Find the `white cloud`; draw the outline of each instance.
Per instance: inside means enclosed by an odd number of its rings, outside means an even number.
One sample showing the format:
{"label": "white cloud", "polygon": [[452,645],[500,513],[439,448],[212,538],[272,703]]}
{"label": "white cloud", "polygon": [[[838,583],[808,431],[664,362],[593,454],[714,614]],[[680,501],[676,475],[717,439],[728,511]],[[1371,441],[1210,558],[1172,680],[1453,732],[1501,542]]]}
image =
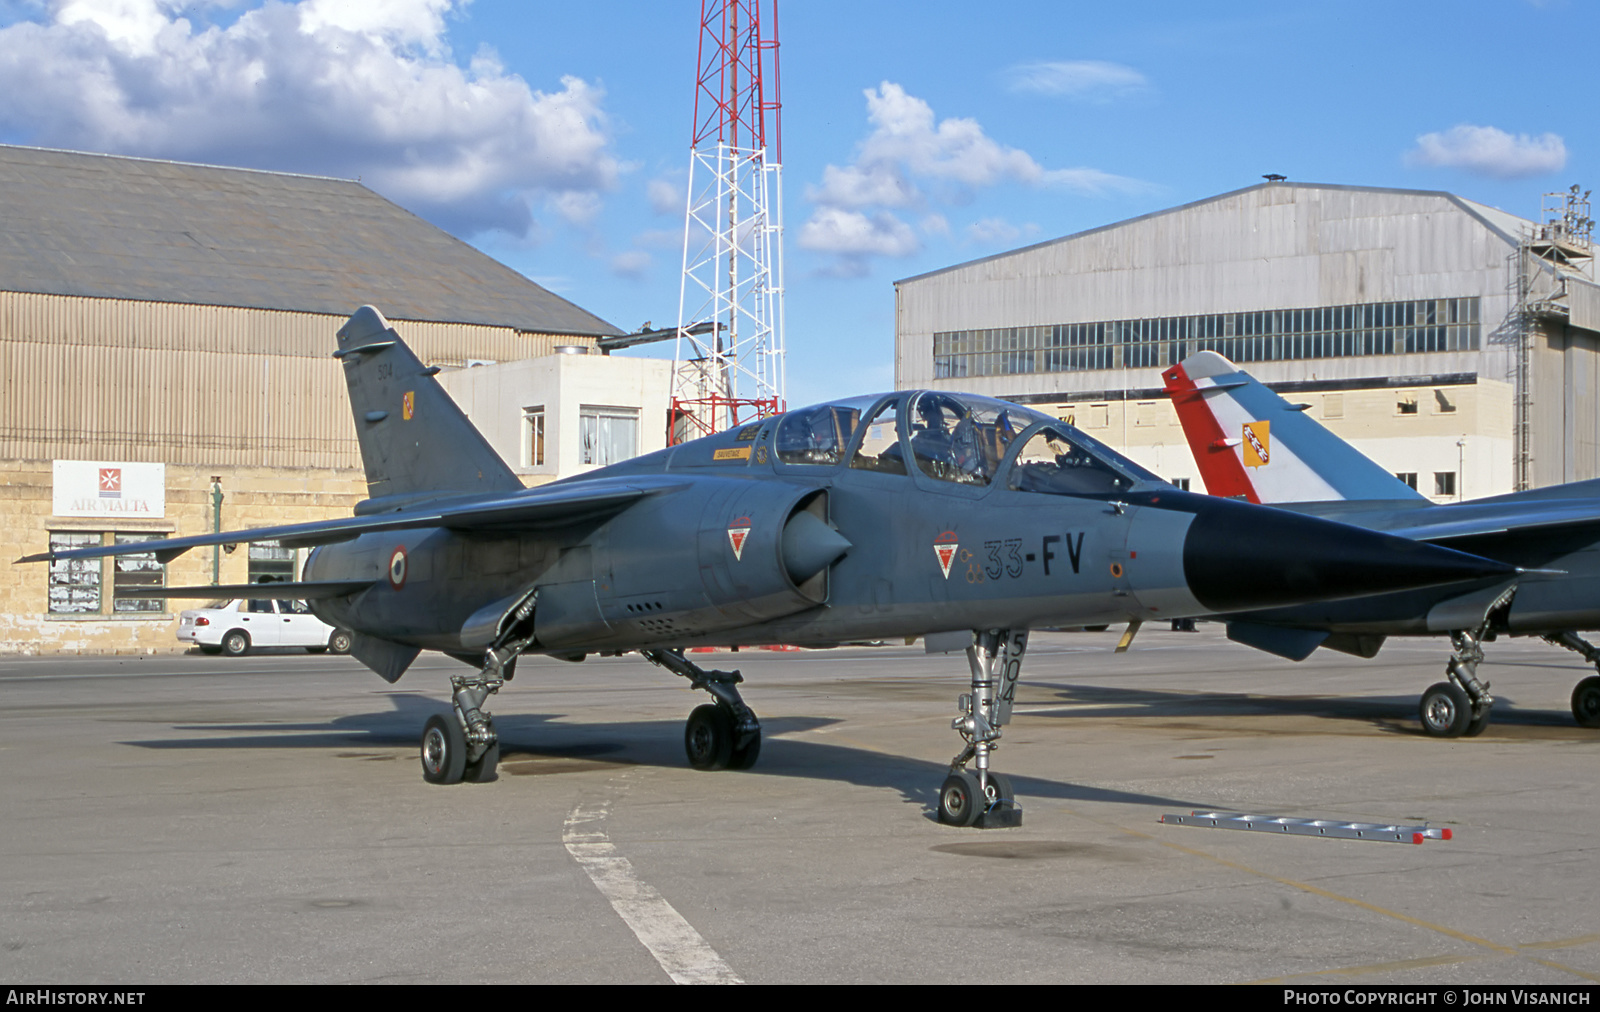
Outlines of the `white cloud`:
{"label": "white cloud", "polygon": [[1143,74],[1129,66],[1103,61],[1084,61],[1037,62],[1018,65],[1008,69],[1004,75],[1009,89],[1014,92],[1058,96],[1100,102],[1136,95],[1149,90],[1149,82]]}
{"label": "white cloud", "polygon": [[1022,230],[1000,218],[990,217],[979,220],[968,226],[966,233],[970,240],[982,243],[1000,243],[1013,241],[1022,235]]}
{"label": "white cloud", "polygon": [[462,68],[451,60],[444,32],[456,0],[306,0],[299,5],[269,0],[222,26],[204,21],[209,6],[172,0],[63,0],[39,18],[0,28],[0,130],[10,137],[50,146],[352,177],[460,235],[498,229],[520,237],[534,234],[533,207],[548,206],[571,221],[588,220],[620,173],[598,85],[565,76],[555,91],[534,90],[485,49]]}
{"label": "white cloud", "polygon": [[851,257],[874,255],[902,257],[918,251],[920,244],[911,228],[888,212],[879,212],[870,217],[860,212],[834,208],[821,208],[801,227],[798,242],[802,248]]}
{"label": "white cloud", "polygon": [[994,141],[974,118],[937,119],[929,103],[909,94],[899,85],[888,81],[864,92],[871,132],[858,144],[854,161],[846,166],[826,165],[820,184],[806,186],[805,195],[817,207],[799,232],[800,247],[852,259],[845,273],[862,274],[865,258],[876,256],[905,257],[920,250],[921,244],[912,228],[890,211],[903,209],[921,211],[920,228],[924,235],[950,236],[951,228],[945,216],[928,208],[933,204],[959,205],[971,202],[979,189],[1010,183],[1097,195],[1113,192],[1138,192],[1150,189],[1146,183],[1090,168],[1046,169],[1025,151]]}
{"label": "white cloud", "polygon": [[1563,139],[1552,132],[1535,137],[1524,134],[1514,136],[1494,127],[1462,124],[1443,132],[1428,133],[1418,137],[1416,146],[1404,156],[1407,165],[1461,168],[1477,174],[1506,179],[1557,172],[1566,166],[1567,152]]}
{"label": "white cloud", "polygon": [[646,192],[652,211],[658,215],[674,214],[683,215],[688,202],[683,184],[663,179],[653,179],[647,185]]}
{"label": "white cloud", "polygon": [[651,265],[652,261],[650,254],[641,250],[629,250],[617,254],[610,259],[610,268],[613,273],[621,277],[636,280],[643,278]]}

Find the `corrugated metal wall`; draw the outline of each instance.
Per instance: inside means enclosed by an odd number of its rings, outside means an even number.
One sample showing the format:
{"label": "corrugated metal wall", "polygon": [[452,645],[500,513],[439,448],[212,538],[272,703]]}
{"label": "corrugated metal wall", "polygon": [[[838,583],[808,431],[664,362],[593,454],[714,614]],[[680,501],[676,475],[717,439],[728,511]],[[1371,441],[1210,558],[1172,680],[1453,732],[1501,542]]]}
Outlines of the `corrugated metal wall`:
{"label": "corrugated metal wall", "polygon": [[[23,459],[104,459],[161,461],[175,464],[333,468],[361,466],[342,374],[331,355],[342,316],[0,292],[0,457]],[[395,328],[425,362],[452,367],[473,359],[504,361],[550,355],[558,344],[595,344],[592,338],[529,333],[506,327],[395,321]]]}

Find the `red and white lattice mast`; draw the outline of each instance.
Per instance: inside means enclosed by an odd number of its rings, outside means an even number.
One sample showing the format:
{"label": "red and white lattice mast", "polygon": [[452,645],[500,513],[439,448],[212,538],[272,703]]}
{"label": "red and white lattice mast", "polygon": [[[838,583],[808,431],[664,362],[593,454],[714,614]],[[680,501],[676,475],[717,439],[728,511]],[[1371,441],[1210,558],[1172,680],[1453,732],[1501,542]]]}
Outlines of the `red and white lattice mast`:
{"label": "red and white lattice mast", "polygon": [[[676,443],[784,410],[784,381],[781,154],[776,0],[702,0],[699,54],[669,440]],[[763,6],[770,16],[763,26]]]}

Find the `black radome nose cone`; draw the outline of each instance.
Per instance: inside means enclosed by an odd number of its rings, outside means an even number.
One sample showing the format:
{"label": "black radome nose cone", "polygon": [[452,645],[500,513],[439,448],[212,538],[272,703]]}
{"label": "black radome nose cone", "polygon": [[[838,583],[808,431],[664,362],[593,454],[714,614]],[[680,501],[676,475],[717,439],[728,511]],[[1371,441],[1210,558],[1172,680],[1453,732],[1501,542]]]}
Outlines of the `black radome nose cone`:
{"label": "black radome nose cone", "polygon": [[1516,567],[1467,553],[1274,508],[1217,500],[1198,513],[1184,540],[1184,572],[1192,595],[1209,609],[1221,613],[1335,600],[1513,575]]}

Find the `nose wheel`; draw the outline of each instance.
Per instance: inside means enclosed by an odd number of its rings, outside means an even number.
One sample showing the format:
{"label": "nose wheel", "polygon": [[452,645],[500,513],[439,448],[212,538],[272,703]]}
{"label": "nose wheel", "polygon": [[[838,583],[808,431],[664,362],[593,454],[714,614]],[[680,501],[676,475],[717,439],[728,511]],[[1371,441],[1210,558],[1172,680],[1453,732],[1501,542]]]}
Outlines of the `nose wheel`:
{"label": "nose wheel", "polygon": [[961,716],[952,721],[952,728],[960,733],[967,746],[951,762],[950,771],[939,790],[936,813],[940,823],[960,827],[999,828],[1021,826],[1022,816],[1009,777],[989,769],[990,755],[998,745],[1003,725],[1010,722],[1015,690],[1027,644],[1028,630],[980,631],[966,649],[972,677],[970,694],[963,694],[957,702]]}

